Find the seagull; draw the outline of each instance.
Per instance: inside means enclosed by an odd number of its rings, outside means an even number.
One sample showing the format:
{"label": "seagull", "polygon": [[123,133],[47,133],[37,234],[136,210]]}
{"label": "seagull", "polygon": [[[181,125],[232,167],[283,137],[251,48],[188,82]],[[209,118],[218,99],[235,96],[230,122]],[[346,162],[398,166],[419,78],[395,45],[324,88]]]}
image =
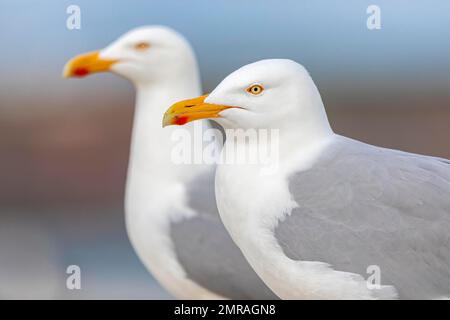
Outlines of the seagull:
{"label": "seagull", "polygon": [[[193,119],[211,118],[220,123],[225,128],[226,138],[222,156],[238,145],[244,144],[243,151],[269,146],[278,157],[270,157],[272,170],[263,170],[267,162],[231,161],[222,157],[216,173],[215,189],[220,216],[231,236],[259,276],[281,299],[444,299],[450,297],[450,160],[377,147],[333,133],[319,92],[305,68],[292,60],[270,59],[247,65],[232,73],[219,84],[210,95],[175,103],[164,115],[163,125],[177,124],[177,119],[183,117],[187,123]],[[250,129],[265,133],[243,142],[242,135],[248,138]]]}
{"label": "seagull", "polygon": [[[135,86],[137,93],[125,197],[126,229],[133,247],[142,262],[167,291],[177,298],[184,299],[278,299],[255,273],[228,234],[219,217],[214,194],[214,177],[215,165],[200,164],[194,165],[175,164],[171,157],[172,148],[176,145],[173,139],[174,130],[165,131],[161,127],[161,117],[166,107],[178,100],[201,93],[200,79],[195,55],[189,44],[180,34],[164,26],[150,26],[133,29],[102,50],[80,55],[70,60],[66,65],[62,74],[66,77],[83,77],[93,73],[110,71],[131,81]],[[195,128],[190,126],[187,132],[191,134]],[[209,128],[208,123],[203,123],[203,128]]]}

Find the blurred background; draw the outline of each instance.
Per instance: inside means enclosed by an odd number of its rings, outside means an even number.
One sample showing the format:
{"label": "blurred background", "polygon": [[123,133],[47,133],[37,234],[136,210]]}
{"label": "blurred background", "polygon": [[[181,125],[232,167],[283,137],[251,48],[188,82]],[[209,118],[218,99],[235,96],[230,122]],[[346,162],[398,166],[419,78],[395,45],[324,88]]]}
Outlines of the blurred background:
{"label": "blurred background", "polygon": [[[284,1],[267,0],[251,1],[183,1],[29,0],[0,0],[0,299],[28,298],[105,299],[111,298],[162,299],[170,297],[142,266],[129,244],[124,225],[123,198],[135,93],[130,83],[111,74],[94,75],[83,80],[62,80],[61,74],[64,63],[74,55],[103,47],[131,28],[151,24],[167,25],[183,33],[195,48],[199,60],[205,93],[210,91],[229,73],[243,65],[264,58],[291,58],[306,66],[320,90],[332,125],[336,132],[373,144],[441,157],[450,158],[450,2],[398,0]],[[80,265],[82,274],[82,290],[66,290],[66,267],[72,264]],[[81,7],[81,30],[68,30],[66,9],[71,3]],[[381,8],[381,30],[368,30],[366,9],[372,3]]]}

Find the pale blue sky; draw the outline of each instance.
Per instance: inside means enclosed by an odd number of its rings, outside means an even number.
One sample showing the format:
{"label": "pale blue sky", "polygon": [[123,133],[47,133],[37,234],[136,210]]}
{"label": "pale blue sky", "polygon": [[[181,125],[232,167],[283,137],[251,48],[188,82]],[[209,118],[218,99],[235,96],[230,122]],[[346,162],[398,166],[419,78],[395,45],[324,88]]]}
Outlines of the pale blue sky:
{"label": "pale blue sky", "polygon": [[[361,81],[381,85],[390,80],[398,86],[431,86],[441,86],[448,88],[450,65],[450,1],[424,1],[398,0],[394,1],[336,0],[285,1],[265,0],[254,1],[220,0],[216,1],[198,0],[185,1],[169,0],[94,1],[82,0],[1,0],[0,5],[0,18],[1,62],[3,72],[0,76],[0,84],[13,83],[24,78],[31,82],[30,75],[39,74],[36,85],[56,82],[65,61],[76,53],[103,47],[120,35],[133,27],[148,24],[163,24],[173,27],[185,35],[192,43],[197,53],[206,89],[211,89],[228,73],[245,64],[261,59],[278,57],[291,58],[305,65],[316,79],[328,87],[361,85]],[[65,26],[66,9],[71,3],[81,6],[82,30],[68,31]],[[377,4],[381,7],[382,29],[378,31],[369,31],[366,27],[366,9],[369,4]]]}

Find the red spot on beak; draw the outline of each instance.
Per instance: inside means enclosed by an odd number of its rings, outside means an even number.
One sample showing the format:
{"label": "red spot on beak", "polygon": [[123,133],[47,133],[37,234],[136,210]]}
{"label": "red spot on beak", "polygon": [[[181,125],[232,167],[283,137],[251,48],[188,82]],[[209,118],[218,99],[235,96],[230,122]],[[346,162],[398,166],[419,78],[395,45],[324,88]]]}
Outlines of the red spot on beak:
{"label": "red spot on beak", "polygon": [[76,68],[73,72],[74,75],[78,77],[83,77],[89,74],[89,73],[88,69],[84,68]]}
{"label": "red spot on beak", "polygon": [[187,123],[188,121],[188,117],[184,116],[176,116],[174,120],[174,123],[177,125],[183,125]]}

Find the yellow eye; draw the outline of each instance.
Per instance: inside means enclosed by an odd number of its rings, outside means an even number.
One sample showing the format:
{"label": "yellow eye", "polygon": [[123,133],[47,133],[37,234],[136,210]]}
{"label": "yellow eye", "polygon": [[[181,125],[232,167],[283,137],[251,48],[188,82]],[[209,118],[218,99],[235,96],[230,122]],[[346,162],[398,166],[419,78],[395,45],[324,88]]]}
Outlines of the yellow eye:
{"label": "yellow eye", "polygon": [[253,95],[257,95],[261,94],[264,90],[264,87],[258,84],[255,84],[250,86],[245,90],[249,93]]}
{"label": "yellow eye", "polygon": [[136,44],[135,43],[134,48],[137,50],[142,51],[147,50],[150,46],[151,45],[147,42],[140,42]]}

